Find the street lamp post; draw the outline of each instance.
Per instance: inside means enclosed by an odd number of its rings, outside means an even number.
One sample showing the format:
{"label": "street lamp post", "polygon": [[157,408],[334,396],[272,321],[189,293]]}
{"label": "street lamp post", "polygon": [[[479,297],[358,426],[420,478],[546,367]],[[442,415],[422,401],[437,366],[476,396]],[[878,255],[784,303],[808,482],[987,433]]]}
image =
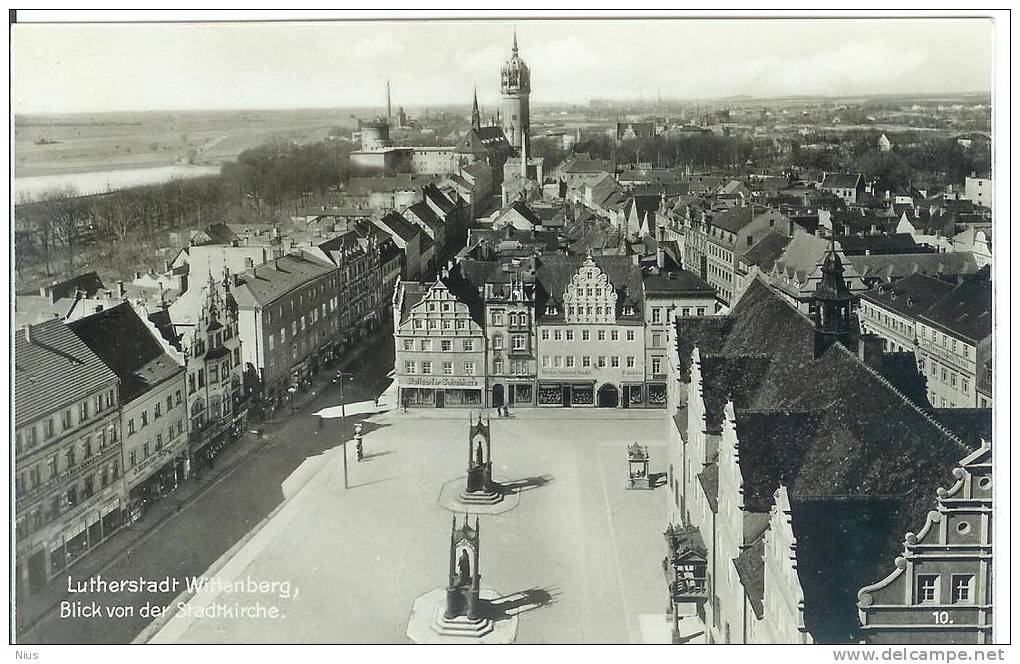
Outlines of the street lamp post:
{"label": "street lamp post", "polygon": [[[341,412],[341,425],[345,421],[346,413],[345,408],[344,385],[345,381],[349,380],[353,380],[353,374],[341,371],[337,372],[333,382],[339,383],[340,390]],[[346,447],[347,442],[346,437],[342,442],[344,485],[345,490],[349,489],[348,466]]]}

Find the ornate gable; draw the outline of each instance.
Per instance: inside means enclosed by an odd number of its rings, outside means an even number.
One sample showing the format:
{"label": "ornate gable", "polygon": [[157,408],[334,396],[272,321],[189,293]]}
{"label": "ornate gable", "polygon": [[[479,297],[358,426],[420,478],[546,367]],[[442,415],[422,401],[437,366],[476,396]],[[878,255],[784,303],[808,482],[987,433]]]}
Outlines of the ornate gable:
{"label": "ornate gable", "polygon": [[565,321],[569,323],[615,323],[617,295],[615,288],[607,276],[598,266],[590,253],[573,277],[564,292]]}

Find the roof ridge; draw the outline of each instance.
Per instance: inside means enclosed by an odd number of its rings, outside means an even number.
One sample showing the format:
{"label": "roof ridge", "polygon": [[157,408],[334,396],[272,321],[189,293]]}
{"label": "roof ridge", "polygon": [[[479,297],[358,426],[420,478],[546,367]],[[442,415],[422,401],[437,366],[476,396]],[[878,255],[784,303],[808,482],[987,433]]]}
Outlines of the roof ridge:
{"label": "roof ridge", "polygon": [[963,441],[933,417],[915,404],[902,392],[887,379],[870,366],[864,362],[860,361],[856,354],[852,352],[841,344],[835,344],[831,347],[842,349],[839,352],[847,353],[850,357],[856,361],[858,365],[866,370],[895,394],[905,403],[941,432],[953,441],[968,454],[972,451]]}

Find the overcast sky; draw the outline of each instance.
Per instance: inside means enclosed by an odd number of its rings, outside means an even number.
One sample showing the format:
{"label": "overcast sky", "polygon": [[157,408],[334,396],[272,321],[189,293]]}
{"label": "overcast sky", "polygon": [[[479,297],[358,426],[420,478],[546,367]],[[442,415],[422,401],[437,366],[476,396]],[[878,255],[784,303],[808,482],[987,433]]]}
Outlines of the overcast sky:
{"label": "overcast sky", "polygon": [[592,98],[711,98],[735,95],[774,96],[797,94],[842,95],[891,93],[986,92],[991,89],[992,29],[991,20],[667,20],[623,21],[326,22],[322,23],[14,25],[13,104],[17,113],[84,111],[382,106],[385,102],[385,79],[391,79],[394,105],[414,106],[467,102],[476,83],[481,104],[490,106],[498,100],[499,68],[509,55],[513,28],[517,25],[521,54],[532,69],[532,102],[586,102]]}

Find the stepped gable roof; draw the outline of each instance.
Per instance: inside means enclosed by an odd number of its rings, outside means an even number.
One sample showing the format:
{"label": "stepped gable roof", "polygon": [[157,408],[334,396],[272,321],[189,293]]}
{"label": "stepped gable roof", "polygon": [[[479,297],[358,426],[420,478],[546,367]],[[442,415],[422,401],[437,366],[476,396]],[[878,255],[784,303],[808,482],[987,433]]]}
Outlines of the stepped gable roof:
{"label": "stepped gable roof", "polygon": [[[441,282],[446,286],[450,293],[460,301],[467,305],[472,318],[476,323],[484,328],[484,300],[480,287],[484,285],[485,279],[493,269],[499,269],[499,264],[493,261],[462,261],[441,278]],[[477,264],[473,273],[471,267],[465,268],[464,264],[469,262]],[[464,273],[467,268],[468,276]],[[468,275],[473,277],[469,280]]]}
{"label": "stepped gable roof", "polygon": [[992,284],[990,280],[990,266],[985,266],[975,275],[967,279],[937,301],[920,316],[921,320],[937,326],[954,334],[978,343],[992,334]]}
{"label": "stepped gable roof", "polygon": [[302,252],[298,254],[289,254],[270,261],[245,272],[238,277],[239,283],[230,289],[239,307],[247,308],[269,304],[291,291],[312,280],[335,271],[336,267],[330,263],[312,258],[309,254]]}
{"label": "stepped gable roof", "polygon": [[869,282],[876,280],[894,281],[915,273],[920,273],[936,277],[946,278],[974,274],[979,268],[972,252],[952,252],[950,253],[918,254],[900,254],[857,256],[848,256],[847,259],[861,277]]}
{"label": "stepped gable roof", "polygon": [[[538,284],[536,291],[536,309],[540,318],[548,320],[563,317],[563,296],[569,282],[586,260],[585,256],[544,255],[536,259],[536,280]],[[640,320],[642,313],[643,291],[641,269],[634,264],[629,256],[618,256],[600,255],[593,257],[595,264],[606,274],[617,293],[616,310],[617,321]],[[544,313],[546,306],[549,301],[556,303],[559,313],[550,315]],[[623,316],[622,309],[625,305],[634,307],[635,313],[631,316]]]}
{"label": "stepped gable roof", "polygon": [[762,270],[768,272],[789,244],[792,238],[770,230],[757,242],[742,254],[742,260],[749,265],[756,265]]}
{"label": "stepped gable roof", "polygon": [[128,403],[176,374],[183,372],[184,368],[166,353],[163,344],[154,336],[154,332],[138,314],[129,303],[126,302],[72,322],[67,325],[120,379],[120,394],[122,403]]}
{"label": "stepped gable roof", "polygon": [[31,326],[29,342],[24,328],[17,330],[14,336],[14,397],[15,426],[20,427],[30,423],[55,409],[77,402],[87,395],[115,383],[118,375],[61,320],[53,319]]}
{"label": "stepped gable roof", "polygon": [[913,318],[925,311],[934,303],[953,290],[953,285],[941,280],[919,273],[915,273],[891,283],[882,284],[861,294],[862,299],[868,300],[883,307],[908,317]]}
{"label": "stepped gable roof", "polygon": [[760,535],[751,545],[743,549],[739,555],[732,560],[740,581],[757,618],[761,619],[764,614],[763,600],[764,594],[764,538]]}

